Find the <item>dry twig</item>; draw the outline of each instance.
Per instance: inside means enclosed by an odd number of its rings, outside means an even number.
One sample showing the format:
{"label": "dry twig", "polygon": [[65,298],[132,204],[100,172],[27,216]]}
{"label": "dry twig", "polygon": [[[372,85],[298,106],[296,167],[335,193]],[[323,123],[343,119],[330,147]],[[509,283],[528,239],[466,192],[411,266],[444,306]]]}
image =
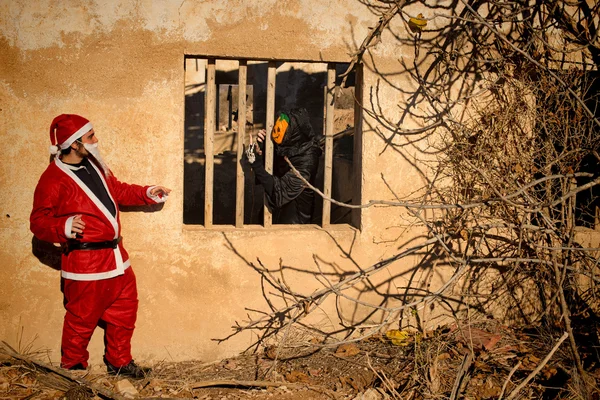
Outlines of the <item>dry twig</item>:
{"label": "dry twig", "polygon": [[541,370],[548,362],[561,345],[569,336],[567,332],[564,332],[563,334],[556,344],[552,349],[540,363],[520,384],[508,395],[507,400],[511,400],[515,398],[519,394],[520,390],[524,388]]}
{"label": "dry twig", "polygon": [[53,367],[42,362],[34,360],[18,353],[9,345],[6,342],[2,341],[3,349],[6,354],[14,358],[36,366],[67,379],[72,382],[78,385],[89,388],[89,389],[107,399],[120,400],[126,400],[124,397],[106,388],[89,381],[83,377],[77,377],[67,371]]}

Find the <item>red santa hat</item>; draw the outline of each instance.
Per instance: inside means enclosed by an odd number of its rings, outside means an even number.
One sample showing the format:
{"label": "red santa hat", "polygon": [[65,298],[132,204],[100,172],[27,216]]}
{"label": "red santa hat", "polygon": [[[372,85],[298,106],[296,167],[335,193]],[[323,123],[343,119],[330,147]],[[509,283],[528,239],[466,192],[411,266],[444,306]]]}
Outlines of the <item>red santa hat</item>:
{"label": "red santa hat", "polygon": [[89,120],[78,115],[70,114],[62,114],[53,119],[50,129],[50,139],[52,144],[50,147],[50,153],[56,155],[61,150],[68,148],[72,143],[91,130],[93,127]]}

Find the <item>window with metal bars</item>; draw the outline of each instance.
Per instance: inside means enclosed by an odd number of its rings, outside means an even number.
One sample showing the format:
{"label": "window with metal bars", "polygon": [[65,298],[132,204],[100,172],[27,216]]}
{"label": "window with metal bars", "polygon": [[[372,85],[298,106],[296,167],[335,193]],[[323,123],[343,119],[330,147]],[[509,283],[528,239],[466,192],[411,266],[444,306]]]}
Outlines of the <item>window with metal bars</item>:
{"label": "window with metal bars", "polygon": [[[185,56],[184,202],[183,224],[210,227],[271,227],[276,223],[266,203],[262,186],[256,185],[251,170],[241,160],[252,136],[256,139],[257,132],[263,128],[270,134],[278,111],[295,107],[307,108],[313,130],[319,135],[322,153],[314,185],[324,196],[315,193],[311,226],[344,225],[360,226],[360,210],[345,207],[332,203],[329,198],[348,204],[360,204],[361,161],[362,73],[360,66],[342,79],[349,64],[316,62],[229,59],[195,56]],[[265,144],[265,169],[270,173],[277,173],[277,159],[269,136]]]}

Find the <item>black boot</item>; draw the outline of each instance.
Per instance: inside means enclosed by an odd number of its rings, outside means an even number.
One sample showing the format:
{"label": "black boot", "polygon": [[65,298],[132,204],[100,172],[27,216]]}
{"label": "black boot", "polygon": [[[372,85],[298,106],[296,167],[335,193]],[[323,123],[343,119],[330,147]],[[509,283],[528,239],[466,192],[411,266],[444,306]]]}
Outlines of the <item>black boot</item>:
{"label": "black boot", "polygon": [[140,379],[144,378],[151,372],[151,368],[147,368],[138,366],[133,360],[128,364],[124,366],[120,367],[116,367],[111,364],[105,359],[104,360],[107,367],[107,371],[109,375],[116,375],[126,377],[130,377],[136,379]]}
{"label": "black boot", "polygon": [[82,363],[79,363],[71,367],[65,369],[73,371],[74,370],[86,370]]}

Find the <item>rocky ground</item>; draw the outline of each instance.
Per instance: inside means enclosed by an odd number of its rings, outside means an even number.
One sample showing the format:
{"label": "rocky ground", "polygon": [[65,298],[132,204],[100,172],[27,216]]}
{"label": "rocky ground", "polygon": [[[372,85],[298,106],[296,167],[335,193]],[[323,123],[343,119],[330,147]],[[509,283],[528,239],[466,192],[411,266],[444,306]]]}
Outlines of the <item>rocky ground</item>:
{"label": "rocky ground", "polygon": [[[599,399],[600,368],[592,351],[581,350],[587,373],[584,393],[579,380],[572,378],[573,369],[567,340],[557,347],[561,333],[541,333],[538,329],[510,328],[490,322],[485,323],[443,327],[433,332],[390,331],[367,339],[329,347],[268,347],[255,354],[243,355],[213,363],[204,363],[199,361],[155,363],[151,374],[144,379],[136,380],[110,376],[100,367],[74,373],[47,364],[35,354],[21,354],[5,345],[0,346],[0,399],[73,399],[178,398],[211,399],[273,399],[296,400],[327,399],[432,399],[436,398],[467,399],[488,399],[509,398],[520,383],[526,383],[515,398],[534,399],[584,398]],[[549,360],[544,359],[553,349],[557,349]]]}

